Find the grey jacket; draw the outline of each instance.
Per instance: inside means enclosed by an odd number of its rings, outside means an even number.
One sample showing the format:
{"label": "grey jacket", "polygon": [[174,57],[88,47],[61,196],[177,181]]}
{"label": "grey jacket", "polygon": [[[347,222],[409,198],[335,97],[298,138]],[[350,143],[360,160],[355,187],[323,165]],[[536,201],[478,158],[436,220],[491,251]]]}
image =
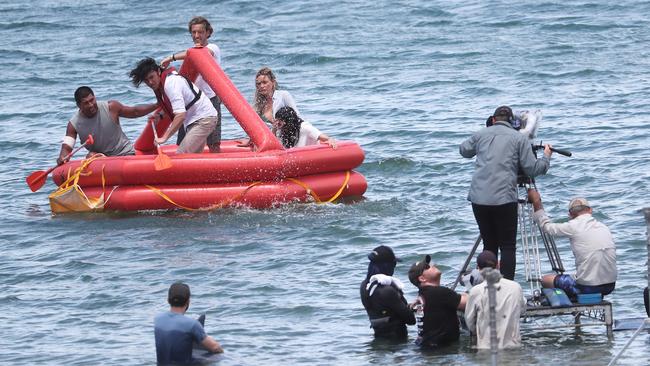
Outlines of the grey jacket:
{"label": "grey jacket", "polygon": [[486,205],[500,205],[508,203],[517,202],[518,198],[517,191],[517,180],[519,169],[529,177],[534,177],[546,173],[550,165],[550,159],[545,156],[536,158],[532,150],[530,141],[522,134],[517,131],[507,122],[499,121],[492,126],[484,128],[478,131],[460,145],[459,151],[464,158],[473,158],[476,154],[475,169],[472,179],[468,200],[475,204]]}

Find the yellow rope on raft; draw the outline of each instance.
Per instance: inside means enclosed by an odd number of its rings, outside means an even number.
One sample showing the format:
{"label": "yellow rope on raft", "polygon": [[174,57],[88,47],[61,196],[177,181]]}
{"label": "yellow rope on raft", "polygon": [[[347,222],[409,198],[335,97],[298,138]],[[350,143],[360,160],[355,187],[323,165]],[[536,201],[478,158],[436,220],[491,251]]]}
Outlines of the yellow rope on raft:
{"label": "yellow rope on raft", "polygon": [[188,211],[208,211],[216,209],[222,208],[230,204],[237,199],[244,196],[251,188],[262,183],[258,181],[253,183],[248,186],[241,192],[237,195],[231,198],[225,200],[219,203],[214,204],[206,207],[196,209],[184,206],[177,203],[172,200],[172,199],[159,189],[155,187],[148,185],[144,185],[165,200],[175,206],[184,209]]}
{"label": "yellow rope on raft", "polygon": [[347,186],[350,178],[350,171],[346,171],[346,176],[344,181],[341,187],[331,198],[326,201],[322,201],[318,195],[306,184],[297,179],[293,178],[287,178],[287,180],[291,181],[297,184],[306,189],[307,193],[311,195],[315,199],[316,203],[322,204],[323,203],[330,203],[337,199],[342,193]]}
{"label": "yellow rope on raft", "polygon": [[[241,192],[237,195],[231,198],[204,208],[197,208],[197,209],[184,206],[177,203],[158,188],[148,185],[144,185],[149,189],[158,195],[166,201],[179,208],[189,211],[208,211],[225,207],[229,205],[236,200],[242,197],[252,188],[262,183],[259,181],[253,183],[248,186]],[[294,178],[287,178],[287,180],[297,184],[305,189],[315,200],[318,204],[327,203],[331,203],[339,197],[347,186],[350,178],[350,171],[346,171],[346,177],[341,187],[331,198],[326,201],[322,201],[318,195],[306,184]]]}

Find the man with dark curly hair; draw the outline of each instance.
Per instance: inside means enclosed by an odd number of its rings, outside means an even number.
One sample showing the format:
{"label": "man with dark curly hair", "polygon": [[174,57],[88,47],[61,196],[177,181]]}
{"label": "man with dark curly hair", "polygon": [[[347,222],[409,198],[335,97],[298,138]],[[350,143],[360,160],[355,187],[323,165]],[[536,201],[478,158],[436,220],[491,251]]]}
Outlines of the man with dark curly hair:
{"label": "man with dark curly hair", "polygon": [[[198,87],[188,79],[178,73],[172,68],[162,69],[153,58],[146,58],[139,61],[137,66],[129,73],[133,83],[137,88],[143,82],[153,90],[164,114],[168,115],[172,122],[164,133],[155,140],[158,145],[165,142],[178,131],[182,124],[187,134],[177,149],[177,154],[190,153],[198,153],[202,152],[206,144],[208,136],[215,130],[218,117],[217,111],[209,100]],[[161,117],[156,113],[156,121]]]}

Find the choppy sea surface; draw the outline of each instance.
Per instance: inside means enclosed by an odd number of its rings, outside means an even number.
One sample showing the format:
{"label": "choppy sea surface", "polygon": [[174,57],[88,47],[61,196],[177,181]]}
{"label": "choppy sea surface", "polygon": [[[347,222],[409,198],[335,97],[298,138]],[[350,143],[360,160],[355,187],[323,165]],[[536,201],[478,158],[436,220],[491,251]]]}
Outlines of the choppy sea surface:
{"label": "choppy sea surface", "polygon": [[[95,0],[7,1],[0,2],[0,53],[3,69],[0,91],[0,204],[2,216],[0,223],[0,363],[15,365],[143,365],[156,363],[152,318],[165,309],[168,284],[180,279],[191,285],[193,296],[188,316],[207,312],[206,330],[227,350],[218,365],[285,364],[289,365],[446,364],[476,365],[489,363],[489,354],[473,350],[464,334],[458,345],[426,353],[414,347],[415,328],[407,343],[374,342],[358,293],[358,285],[365,275],[369,250],[380,244],[390,245],[403,260],[395,274],[405,282],[409,301],[417,295],[406,276],[410,263],[429,253],[444,272],[443,283],[451,283],[471,248],[478,231],[466,196],[474,165],[458,154],[458,144],[479,128],[498,105],[508,104],[517,109],[540,109],[545,115],[536,139],[573,151],[571,159],[554,154],[548,175],[536,179],[547,209],[556,220],[565,218],[567,201],[576,194],[588,197],[598,218],[612,229],[618,249],[619,279],[613,295],[614,319],[644,316],[641,292],[647,281],[646,227],[640,209],[650,206],[650,123],[650,22],[648,1],[370,1],[287,1],[275,4],[255,1],[140,2]],[[91,85],[100,100],[115,99],[130,105],[154,101],[149,88],[134,89],[126,75],[139,59],[148,55],[158,59],[192,45],[185,24],[194,15],[206,15],[216,30],[211,40],[221,46],[224,72],[250,101],[253,95],[255,71],[266,64],[276,71],[281,87],[292,92],[305,119],[339,140],[356,140],[367,153],[360,169],[370,184],[364,200],[350,204],[292,204],[269,210],[228,209],[204,213],[160,212],[51,215],[46,195],[55,188],[52,182],[33,194],[23,181],[28,174],[54,164],[66,123],[75,110],[73,92],[79,85]],[[523,348],[500,353],[500,364],[606,365],[630,338],[633,332],[616,332],[609,341],[602,326],[576,332],[570,328],[523,332]],[[650,361],[650,335],[643,331],[620,359],[618,364],[645,365]],[[223,138],[242,137],[243,131],[226,111]],[[147,119],[121,120],[127,135],[135,140]],[[572,270],[573,260],[566,240],[557,239],[565,266]],[[516,279],[524,278],[521,259]],[[544,271],[551,267],[542,255]]]}

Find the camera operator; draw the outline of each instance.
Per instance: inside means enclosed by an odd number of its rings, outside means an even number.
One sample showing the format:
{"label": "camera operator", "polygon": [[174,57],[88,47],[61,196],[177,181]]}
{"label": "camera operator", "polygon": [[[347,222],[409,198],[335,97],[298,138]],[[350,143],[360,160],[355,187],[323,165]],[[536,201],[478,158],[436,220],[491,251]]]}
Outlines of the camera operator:
{"label": "camera operator", "polygon": [[501,272],[504,278],[514,280],[516,260],[517,208],[518,197],[517,190],[518,174],[520,170],[530,178],[547,173],[552,153],[550,145],[545,145],[543,157],[536,158],[527,137],[516,130],[512,124],[515,120],[511,108],[507,106],[500,106],[495,111],[491,119],[492,125],[476,132],[460,145],[459,151],[464,158],[471,158],[476,156],[475,167],[468,198],[472,203],[472,208],[484,245],[483,249],[491,251],[497,256],[500,250]]}

